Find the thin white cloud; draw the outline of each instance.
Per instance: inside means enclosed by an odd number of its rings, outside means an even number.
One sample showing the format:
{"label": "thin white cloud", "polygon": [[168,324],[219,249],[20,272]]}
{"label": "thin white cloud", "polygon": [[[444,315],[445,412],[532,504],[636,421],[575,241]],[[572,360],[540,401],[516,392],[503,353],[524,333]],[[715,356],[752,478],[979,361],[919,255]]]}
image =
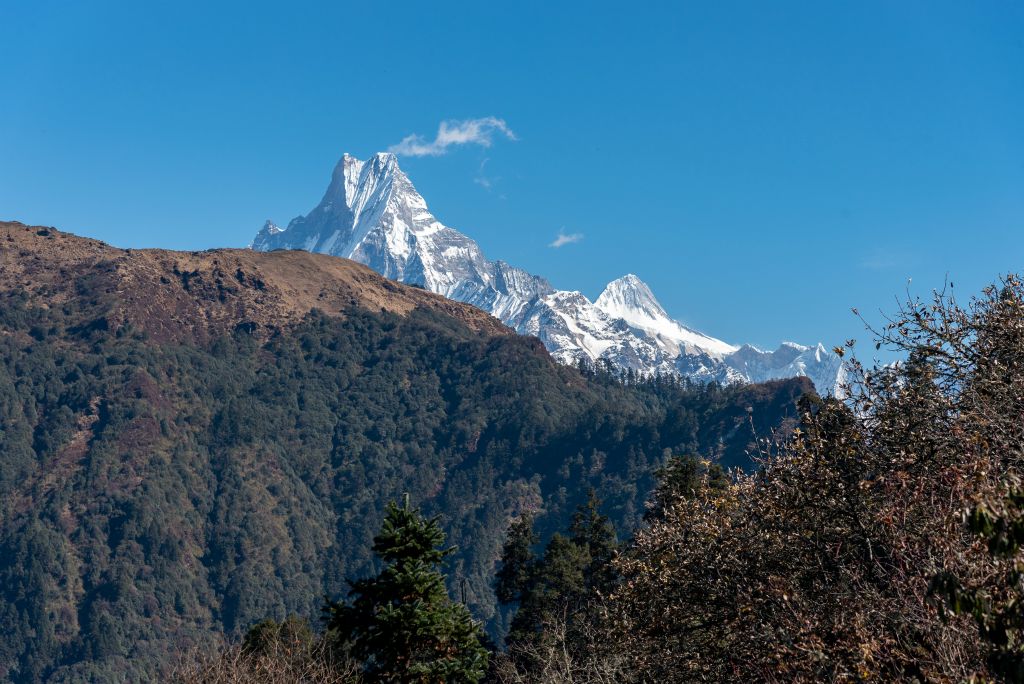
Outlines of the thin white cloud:
{"label": "thin white cloud", "polygon": [[490,158],[485,157],[482,160],[478,168],[477,176],[475,177],[473,182],[479,185],[489,192],[496,182],[500,180],[500,177],[489,178],[485,173],[485,167]]}
{"label": "thin white cloud", "polygon": [[500,134],[511,140],[517,140],[516,136],[503,119],[491,117],[458,121],[449,120],[441,123],[434,141],[427,141],[422,136],[414,134],[406,137],[399,143],[390,147],[389,152],[405,156],[439,156],[447,153],[449,147],[456,145],[476,144],[486,148],[491,146],[495,135]]}
{"label": "thin white cloud", "polygon": [[568,244],[578,243],[583,240],[584,236],[582,233],[576,233],[566,234],[564,230],[560,230],[555,240],[549,244],[549,247],[556,249]]}

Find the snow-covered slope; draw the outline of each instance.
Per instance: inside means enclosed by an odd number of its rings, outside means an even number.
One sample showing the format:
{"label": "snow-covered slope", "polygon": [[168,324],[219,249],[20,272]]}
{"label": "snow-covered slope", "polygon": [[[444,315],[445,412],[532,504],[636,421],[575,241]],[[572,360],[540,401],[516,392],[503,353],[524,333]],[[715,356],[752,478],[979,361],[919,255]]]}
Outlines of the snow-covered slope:
{"label": "snow-covered slope", "polygon": [[567,363],[605,359],[616,367],[644,373],[673,373],[699,381],[750,382],[801,375],[809,376],[821,392],[832,392],[843,376],[840,359],[820,345],[811,348],[786,342],[772,353],[746,345],[738,347],[691,329],[670,318],[647,285],[632,273],[610,283],[594,303],[576,291],[556,291],[547,280],[503,262],[487,260],[475,241],[437,221],[392,154],[381,153],[364,162],[346,154],[337,165],[322,201],[307,215],[294,218],[284,230],[269,220],[253,241],[253,250],[299,249],[356,259],[392,279],[417,285],[486,310],[522,334],[538,336],[555,358]]}
{"label": "snow-covered slope", "polygon": [[633,274],[628,274],[608,284],[594,304],[611,317],[622,319],[632,326],[646,331],[675,352],[693,352],[699,350],[720,356],[734,352],[739,348],[688,328],[669,317],[646,284]]}

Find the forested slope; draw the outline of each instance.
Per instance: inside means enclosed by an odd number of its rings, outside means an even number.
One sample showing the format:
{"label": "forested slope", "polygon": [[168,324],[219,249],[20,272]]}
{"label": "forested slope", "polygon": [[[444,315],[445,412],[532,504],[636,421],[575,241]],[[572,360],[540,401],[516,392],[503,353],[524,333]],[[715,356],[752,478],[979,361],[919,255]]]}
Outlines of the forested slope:
{"label": "forested slope", "polygon": [[16,681],[136,681],[165,667],[171,654],[224,633],[238,633],[259,619],[293,612],[316,618],[324,595],[340,596],[347,579],[370,571],[372,540],[387,501],[407,494],[428,512],[442,514],[450,540],[461,548],[450,564],[453,588],[496,633],[506,619],[495,607],[492,578],[510,518],[525,510],[537,511],[541,530],[555,530],[593,486],[623,530],[639,524],[654,470],[668,453],[698,453],[742,465],[755,431],[763,435],[796,415],[795,399],[811,388],[805,379],[744,388],[693,388],[666,381],[625,384],[600,372],[584,372],[555,364],[536,340],[515,336],[493,319],[470,307],[394,283],[343,259],[294,252],[261,254],[240,250],[188,253],[122,250],[45,228],[0,223],[0,625],[0,676]]}

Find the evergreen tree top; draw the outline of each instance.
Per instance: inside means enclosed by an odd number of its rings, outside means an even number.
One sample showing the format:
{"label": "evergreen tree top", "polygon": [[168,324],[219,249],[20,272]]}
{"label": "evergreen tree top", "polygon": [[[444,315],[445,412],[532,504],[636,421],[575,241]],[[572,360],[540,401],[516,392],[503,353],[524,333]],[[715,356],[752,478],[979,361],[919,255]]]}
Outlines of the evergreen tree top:
{"label": "evergreen tree top", "polygon": [[374,537],[373,551],[387,563],[395,563],[415,559],[430,565],[439,565],[446,556],[455,552],[456,547],[442,548],[446,537],[440,525],[439,517],[424,518],[418,509],[411,509],[407,499],[401,508],[393,501],[388,504],[385,518],[380,532]]}
{"label": "evergreen tree top", "polygon": [[451,601],[445,588],[444,576],[438,566],[453,549],[443,549],[445,537],[437,518],[424,518],[419,509],[410,508],[407,497],[403,507],[390,502],[380,533],[374,539],[374,550],[386,564],[378,576],[352,582],[348,603],[328,602],[324,609],[329,635],[339,650],[362,661],[365,674],[373,681],[406,684],[429,682],[479,682],[487,669],[488,653],[482,644],[482,630],[463,604]]}

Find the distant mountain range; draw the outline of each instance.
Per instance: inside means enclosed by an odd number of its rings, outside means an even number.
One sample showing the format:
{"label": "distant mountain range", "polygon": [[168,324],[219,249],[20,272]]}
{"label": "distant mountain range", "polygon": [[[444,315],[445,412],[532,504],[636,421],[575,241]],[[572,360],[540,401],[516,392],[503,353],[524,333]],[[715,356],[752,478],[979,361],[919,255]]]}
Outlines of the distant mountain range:
{"label": "distant mountain range", "polygon": [[694,330],[670,318],[645,283],[632,273],[609,283],[594,303],[578,291],[555,290],[547,280],[499,260],[488,260],[474,240],[438,221],[391,153],[378,153],[365,162],[346,154],[337,165],[323,199],[309,214],[293,219],[285,229],[268,220],[251,245],[254,250],[298,249],[354,259],[389,277],[486,310],[519,333],[538,337],[557,360],[566,363],[606,361],[616,368],[646,374],[676,374],[700,382],[717,381],[725,385],[807,375],[822,394],[835,393],[843,379],[842,360],[819,343],[812,347],[785,341],[774,351],[763,351],[751,345],[735,346]]}

